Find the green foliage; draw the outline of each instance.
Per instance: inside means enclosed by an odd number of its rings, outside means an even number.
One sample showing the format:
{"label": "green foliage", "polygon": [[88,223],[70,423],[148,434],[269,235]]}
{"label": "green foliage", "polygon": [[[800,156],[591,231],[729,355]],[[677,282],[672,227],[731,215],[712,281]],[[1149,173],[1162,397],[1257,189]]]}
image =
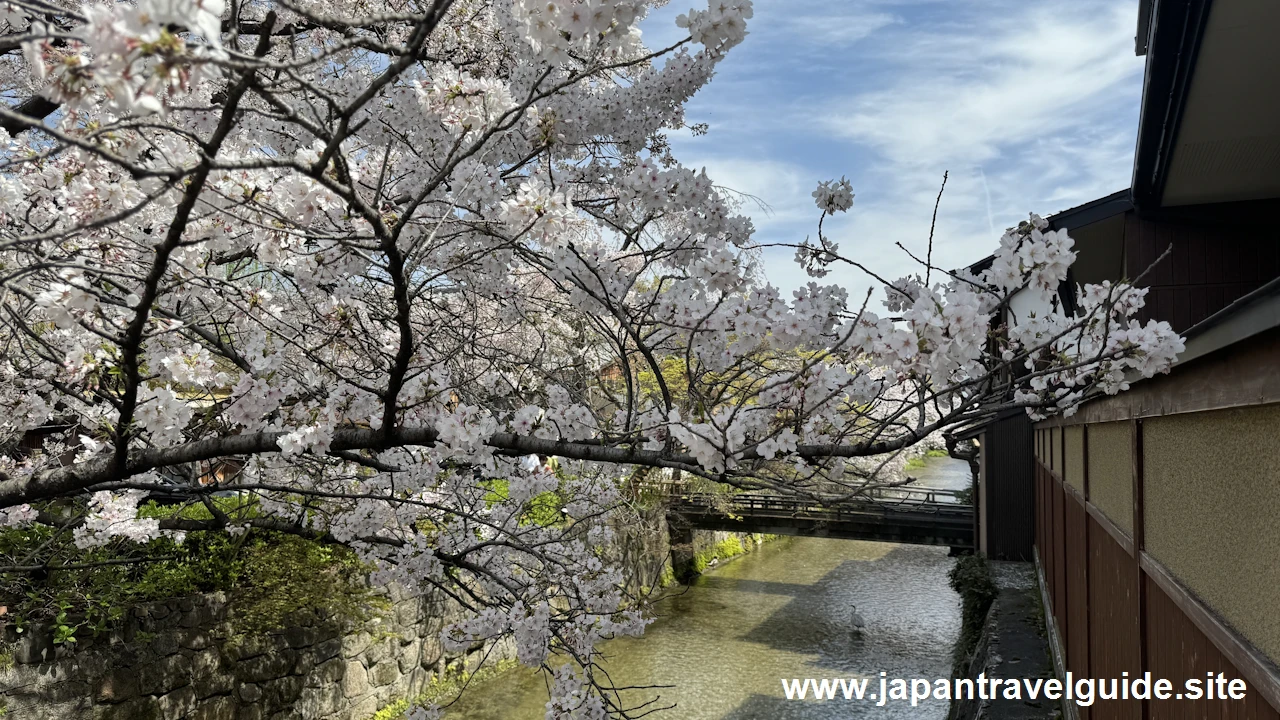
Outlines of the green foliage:
{"label": "green foliage", "polygon": [[[192,531],[180,542],[165,537],[141,544],[118,538],[100,547],[77,549],[70,531],[41,524],[22,528],[0,528],[0,565],[44,565],[36,571],[0,573],[0,602],[19,633],[37,624],[50,626],[56,644],[72,644],[87,634],[99,635],[117,624],[133,607],[153,601],[215,591],[230,591],[236,599],[232,612],[233,633],[244,634],[282,627],[291,612],[309,611],[361,621],[380,606],[363,581],[364,569],[350,550],[282,533],[250,531],[237,537],[221,531]],[[215,515],[204,505],[162,506],[150,503],[139,508],[141,517],[159,518],[212,519]],[[215,499],[216,511],[241,520],[257,515],[255,506],[238,497]]]}
{"label": "green foliage", "polygon": [[337,617],[360,623],[366,622],[390,605],[372,591],[363,580],[368,570],[351,550],[342,546],[328,545],[290,535],[274,534],[255,537],[245,548],[243,576],[245,581],[237,585],[231,617],[232,630],[238,637],[258,634],[285,627],[290,617],[298,613],[313,613],[322,617]]}
{"label": "green foliage", "polygon": [[[567,503],[558,491],[548,491],[537,495],[527,501],[520,521],[522,525],[534,524],[545,527],[562,524],[565,520],[561,510]],[[492,505],[509,498],[509,481],[505,479],[491,479],[483,481],[483,485],[487,488],[486,501]]]}
{"label": "green foliage", "polygon": [[665,588],[675,584],[676,580],[675,574],[670,565],[664,565],[663,569],[658,580],[658,588]]}
{"label": "green foliage", "polygon": [[716,556],[721,559],[726,559],[746,553],[738,537],[732,536],[717,543],[714,549]]}
{"label": "green foliage", "polygon": [[239,574],[240,564],[233,539],[223,533],[191,532],[181,544],[165,537],[141,545],[123,540],[84,550],[75,547],[70,532],[36,524],[27,528],[10,528],[0,531],[0,563],[20,565],[25,557],[39,557],[48,568],[30,572],[0,573],[0,600],[20,633],[33,623],[51,623],[56,644],[71,644],[83,632],[101,633],[122,617],[134,605],[156,599],[229,588]]}
{"label": "green foliage", "polygon": [[[575,477],[564,470],[556,458],[551,458],[548,463],[558,482],[558,486],[556,490],[541,493],[528,500],[525,504],[520,521],[522,525],[534,524],[545,527],[565,525],[566,519],[561,511],[572,499],[565,494],[566,483]],[[487,489],[486,501],[491,505],[509,498],[509,480],[501,478],[481,480],[481,485]]]}
{"label": "green foliage", "polygon": [[960,557],[950,571],[948,577],[950,586],[960,595],[962,603],[962,620],[961,631],[953,652],[953,676],[962,676],[977,645],[989,610],[998,593],[987,558],[981,554]]}
{"label": "green foliage", "polygon": [[945,450],[941,449],[932,449],[927,451],[922,455],[915,456],[908,459],[904,466],[904,471],[911,471],[923,469],[927,464],[927,458],[942,458],[949,457],[949,453]]}
{"label": "green foliage", "polygon": [[470,684],[482,682],[494,676],[516,668],[517,662],[513,659],[506,659],[472,673],[468,673],[457,665],[452,665],[443,673],[435,675],[426,689],[416,697],[397,700],[382,708],[367,720],[403,720],[407,712],[414,706],[424,706],[449,700],[457,696]]}
{"label": "green foliage", "polygon": [[744,554],[746,552],[737,536],[731,536],[709,548],[695,554],[692,565],[694,573],[702,573],[713,561],[724,560]]}

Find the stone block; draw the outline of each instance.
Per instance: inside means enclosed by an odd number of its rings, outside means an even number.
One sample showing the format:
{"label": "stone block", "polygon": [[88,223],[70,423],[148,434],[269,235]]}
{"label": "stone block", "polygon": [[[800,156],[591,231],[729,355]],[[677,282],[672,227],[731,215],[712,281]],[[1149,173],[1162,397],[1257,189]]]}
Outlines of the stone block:
{"label": "stone block", "polygon": [[402,676],[397,663],[393,660],[389,659],[379,663],[369,670],[369,675],[370,683],[376,687],[382,687],[390,685],[395,682]]}
{"label": "stone block", "polygon": [[207,699],[200,703],[190,716],[190,720],[228,720],[234,716],[238,704],[232,697],[224,695]]}
{"label": "stone block", "polygon": [[406,627],[414,625],[419,618],[420,609],[414,603],[405,603],[398,605],[395,609],[395,616],[396,622],[399,626]]}
{"label": "stone block", "polygon": [[235,675],[244,682],[260,682],[286,676],[291,672],[296,660],[296,653],[291,650],[282,650],[240,661],[235,667]]}
{"label": "stone block", "polygon": [[187,686],[178,689],[159,697],[158,701],[162,716],[166,720],[178,720],[185,717],[195,709],[197,702],[196,694],[194,688]]}
{"label": "stone block", "polygon": [[263,693],[259,685],[252,683],[240,683],[237,689],[237,694],[242,702],[247,703],[256,703],[262,699]]}
{"label": "stone block", "polygon": [[391,656],[398,648],[399,643],[397,637],[385,637],[371,644],[364,655],[367,665],[374,665]]}
{"label": "stone block", "polygon": [[331,684],[325,687],[304,689],[295,707],[305,718],[317,718],[337,712],[340,708],[344,699],[342,689],[338,684]]}
{"label": "stone block", "polygon": [[156,655],[162,657],[174,655],[179,652],[180,648],[178,644],[176,634],[169,632],[159,632],[152,640],[149,645],[149,650]]}
{"label": "stone block", "polygon": [[292,674],[297,675],[307,675],[313,670],[316,664],[313,654],[307,649],[298,651],[295,664],[292,670]]}
{"label": "stone block", "polygon": [[266,654],[283,646],[283,641],[276,637],[265,635],[253,635],[239,638],[237,642],[224,644],[222,650],[224,655],[233,662],[248,659]]}
{"label": "stone block", "polygon": [[160,695],[191,684],[192,666],[190,659],[186,655],[174,654],[160,659],[145,669],[138,672],[139,680],[139,690],[142,694],[153,695]]}
{"label": "stone block", "polygon": [[34,664],[52,661],[55,656],[55,650],[52,633],[45,628],[38,626],[30,629],[22,635],[13,651],[15,661],[20,664]]}
{"label": "stone block", "polygon": [[312,626],[294,626],[283,631],[282,636],[289,647],[294,648],[308,647],[314,645],[320,641],[323,636],[322,630]]}
{"label": "stone block", "polygon": [[229,694],[235,688],[235,679],[231,674],[224,672],[214,672],[202,677],[198,677],[193,684],[199,699],[203,699],[216,696]]}
{"label": "stone block", "polygon": [[176,637],[178,645],[184,649],[195,650],[202,650],[210,646],[211,639],[209,635],[205,630],[199,629],[185,629],[178,632]]}
{"label": "stone block", "polygon": [[369,648],[373,641],[372,635],[366,632],[360,632],[343,636],[341,644],[343,657],[349,659],[357,656],[363,653]]}
{"label": "stone block", "polygon": [[342,638],[338,637],[333,637],[318,643],[311,649],[317,663],[322,663],[330,659],[335,658],[341,653],[342,647]]}
{"label": "stone block", "polygon": [[431,668],[437,665],[444,656],[443,648],[439,640],[438,636],[433,635],[428,637],[424,637],[421,644],[419,652],[421,666],[425,668]]}
{"label": "stone block", "polygon": [[368,692],[370,688],[368,672],[361,662],[353,660],[347,662],[345,672],[342,678],[342,685],[344,696],[348,698],[353,698],[361,696]]}
{"label": "stone block", "polygon": [[115,669],[104,676],[95,696],[95,702],[106,704],[113,704],[132,699],[140,694],[138,674],[133,670]]}
{"label": "stone block", "polygon": [[264,694],[264,705],[274,708],[289,707],[297,700],[301,693],[304,684],[302,677],[288,676],[262,683],[261,687]]}
{"label": "stone block", "polygon": [[418,666],[419,660],[419,655],[418,648],[413,646],[407,646],[402,648],[395,658],[401,674],[406,674]]}
{"label": "stone block", "polygon": [[155,697],[141,697],[118,704],[107,706],[99,716],[101,720],[163,720],[160,702]]}
{"label": "stone block", "polygon": [[308,686],[320,687],[332,684],[339,684],[343,677],[346,663],[339,658],[332,658],[317,666],[306,678]]}
{"label": "stone block", "polygon": [[377,698],[371,696],[363,699],[354,705],[349,715],[354,718],[366,718],[375,714],[380,708]]}

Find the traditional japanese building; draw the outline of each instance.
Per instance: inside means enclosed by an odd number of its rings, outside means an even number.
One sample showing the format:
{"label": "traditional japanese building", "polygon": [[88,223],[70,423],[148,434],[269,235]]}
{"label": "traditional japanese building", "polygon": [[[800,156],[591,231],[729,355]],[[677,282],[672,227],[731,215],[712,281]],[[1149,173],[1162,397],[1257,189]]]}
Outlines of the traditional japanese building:
{"label": "traditional japanese building", "polygon": [[1280,3],[1271,0],[1144,0],[1138,25],[1137,50],[1147,61],[1132,188],[1051,217],[1053,227],[1070,229],[1079,256],[1060,294],[1061,307],[1072,313],[1074,283],[1127,279],[1151,289],[1139,319],[1165,320],[1186,337],[1186,348],[1170,374],[1134,382],[1131,391],[1085,404],[1074,416],[1032,424],[1021,414],[1008,414],[967,432],[982,445],[977,547],[994,557],[1034,557],[1040,574],[1048,629],[1060,674],[1099,678],[1143,675],[1168,679],[1180,693],[1185,679],[1240,678],[1249,684],[1245,700],[1218,697],[1108,700],[1066,710],[1083,718],[1278,718],[1280,705],[1280,326],[1280,42]]}

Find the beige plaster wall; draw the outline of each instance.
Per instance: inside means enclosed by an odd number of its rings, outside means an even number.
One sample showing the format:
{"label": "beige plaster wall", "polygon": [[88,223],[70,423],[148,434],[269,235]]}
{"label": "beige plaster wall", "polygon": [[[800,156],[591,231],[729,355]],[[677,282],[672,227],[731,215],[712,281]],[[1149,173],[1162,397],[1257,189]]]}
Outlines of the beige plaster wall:
{"label": "beige plaster wall", "polygon": [[1051,448],[1052,470],[1061,478],[1063,469],[1063,459],[1062,428],[1053,428],[1049,430],[1049,436]]}
{"label": "beige plaster wall", "polygon": [[1132,422],[1123,421],[1088,425],[1089,441],[1089,499],[1119,527],[1131,534],[1133,522],[1133,451]]}
{"label": "beige plaster wall", "polygon": [[1280,418],[1280,404],[1180,415],[1146,420],[1144,427],[1144,524],[1146,549],[1247,639],[1274,661],[1280,661]]}
{"label": "beige plaster wall", "polygon": [[1069,426],[1064,429],[1065,434],[1064,441],[1064,464],[1065,474],[1064,478],[1067,483],[1083,493],[1084,489],[1084,433],[1083,426]]}

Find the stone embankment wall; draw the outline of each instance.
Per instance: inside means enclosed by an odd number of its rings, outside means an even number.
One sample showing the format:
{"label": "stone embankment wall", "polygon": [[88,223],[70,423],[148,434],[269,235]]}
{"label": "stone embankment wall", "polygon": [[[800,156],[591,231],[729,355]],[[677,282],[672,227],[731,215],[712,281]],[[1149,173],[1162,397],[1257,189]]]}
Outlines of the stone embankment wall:
{"label": "stone embankment wall", "polygon": [[[1054,675],[1032,563],[992,561],[993,580],[999,591],[988,612],[979,640],[963,677],[975,680],[982,674],[985,678],[1048,679]],[[1058,703],[1042,696],[1037,699],[1006,699],[1001,692],[997,698],[985,700],[978,698],[952,702],[948,720],[1053,720],[1063,717]]]}
{"label": "stone embankment wall", "polygon": [[35,630],[11,646],[12,664],[0,673],[0,698],[5,718],[30,720],[364,720],[397,699],[418,697],[438,676],[476,668],[487,654],[490,660],[514,655],[511,648],[479,645],[457,656],[444,652],[439,641],[440,629],[458,615],[457,607],[431,596],[410,596],[394,586],[387,590],[391,608],[376,621],[353,630],[334,618],[294,616],[286,629],[228,643],[228,598],[218,593],[177,599],[135,608],[120,628],[108,637],[81,640],[73,654],[53,646],[50,635]]}
{"label": "stone embankment wall", "polygon": [[[294,614],[283,629],[233,642],[228,614],[233,600],[220,593],[174,599],[133,609],[117,629],[96,639],[86,634],[71,648],[54,646],[51,632],[33,628],[19,637],[10,633],[0,651],[0,720],[365,720],[395,701],[419,697],[436,681],[474,671],[481,665],[515,657],[511,644],[477,645],[460,654],[445,653],[438,638],[445,625],[461,617],[459,607],[437,595],[413,596],[394,586],[386,591],[390,607],[376,622],[354,628],[339,618]],[[655,590],[674,581],[666,516],[657,506],[620,528],[609,551],[624,567],[633,590]],[[727,547],[745,551],[756,545],[748,535],[693,530],[686,551],[712,565]]]}

